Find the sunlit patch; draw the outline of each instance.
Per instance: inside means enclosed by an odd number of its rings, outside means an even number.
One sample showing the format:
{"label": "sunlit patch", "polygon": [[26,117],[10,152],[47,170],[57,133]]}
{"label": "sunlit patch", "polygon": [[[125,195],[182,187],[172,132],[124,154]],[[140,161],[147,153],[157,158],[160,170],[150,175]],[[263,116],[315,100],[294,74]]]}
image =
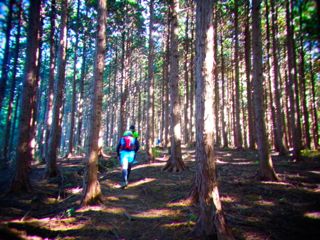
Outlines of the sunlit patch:
{"label": "sunlit patch", "polygon": [[129,183],[128,188],[133,187],[139,186],[144,184],[152,182],[156,180],[155,178],[145,178],[136,182]]}
{"label": "sunlit patch", "polygon": [[130,194],[122,194],[124,195],[119,195],[119,198],[133,200],[138,199],[138,195]]}
{"label": "sunlit patch", "polygon": [[230,162],[230,164],[235,165],[251,165],[255,164],[251,161],[243,161],[241,162]]}
{"label": "sunlit patch", "polygon": [[82,193],[82,191],[83,189],[79,187],[77,187],[75,188],[67,189],[66,191],[67,193],[78,194]]}
{"label": "sunlit patch", "polygon": [[304,214],[304,218],[305,217],[313,219],[320,219],[320,212],[308,212]]}
{"label": "sunlit patch", "polygon": [[176,222],[168,224],[163,224],[162,226],[166,228],[172,228],[176,229],[174,228],[185,227],[193,227],[195,224],[195,222],[190,221],[187,221],[183,222]]}
{"label": "sunlit patch", "polygon": [[107,200],[105,201],[119,201],[119,198],[115,196],[108,196],[104,198]]}
{"label": "sunlit patch", "polygon": [[[34,224],[39,227],[50,229],[50,231],[60,231],[77,230],[82,228],[86,226],[87,222],[83,221],[79,222],[80,221],[75,218],[67,218],[63,219],[59,218],[44,218],[40,219],[33,219],[26,221],[23,223]],[[18,222],[20,221],[15,221]]]}
{"label": "sunlit patch", "polygon": [[139,165],[134,167],[133,169],[139,169],[147,167],[157,167],[162,166],[166,163],[164,162],[155,162],[157,163],[143,164]]}
{"label": "sunlit patch", "polygon": [[122,214],[126,211],[125,210],[124,208],[114,207],[108,207],[104,209],[103,212],[113,214]]}
{"label": "sunlit patch", "polygon": [[320,175],[320,171],[309,171],[309,173],[313,173],[314,174]]}
{"label": "sunlit patch", "polygon": [[191,201],[188,199],[183,199],[181,200],[180,200],[176,202],[172,202],[167,204],[166,206],[169,207],[186,207],[191,206]]}
{"label": "sunlit patch", "polygon": [[283,182],[279,181],[278,182],[270,181],[261,181],[261,183],[269,185],[278,185],[282,186],[280,185],[285,186],[293,186],[287,182]]}
{"label": "sunlit patch", "polygon": [[221,196],[221,201],[227,203],[237,202],[238,200],[236,197],[232,196]]}
{"label": "sunlit patch", "polygon": [[228,164],[230,163],[219,159],[218,158],[216,162],[219,164]]}
{"label": "sunlit patch", "polygon": [[272,201],[260,200],[258,201],[255,202],[255,203],[260,206],[275,206],[275,205]]}
{"label": "sunlit patch", "polygon": [[136,214],[131,215],[138,218],[152,218],[169,217],[176,217],[182,213],[178,210],[162,209],[151,209],[151,210],[143,212]]}
{"label": "sunlit patch", "polygon": [[82,209],[77,210],[77,212],[81,212],[96,211],[103,211],[106,209],[102,206],[88,206],[84,207],[80,208]]}

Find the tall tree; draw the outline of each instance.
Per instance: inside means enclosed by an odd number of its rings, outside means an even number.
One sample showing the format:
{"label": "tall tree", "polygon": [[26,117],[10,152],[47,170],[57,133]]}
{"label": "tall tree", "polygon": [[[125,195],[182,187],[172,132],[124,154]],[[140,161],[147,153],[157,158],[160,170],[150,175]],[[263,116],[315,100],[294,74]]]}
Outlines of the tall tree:
{"label": "tall tree", "polygon": [[301,141],[301,131],[299,115],[298,99],[299,97],[297,93],[298,91],[296,71],[294,39],[293,32],[292,13],[290,5],[290,0],[286,1],[286,23],[287,37],[286,41],[287,45],[287,60],[288,74],[287,87],[289,100],[290,104],[289,113],[290,128],[291,136],[291,140],[293,148],[293,158],[297,160],[300,159]]}
{"label": "tall tree", "polygon": [[247,87],[248,115],[248,126],[249,144],[249,148],[254,150],[255,146],[255,140],[254,135],[255,137],[254,126],[254,119],[252,103],[252,89],[251,68],[251,42],[250,21],[250,2],[251,1],[247,0],[245,2],[245,10],[246,14],[245,25],[245,40],[245,69],[247,81]]}
{"label": "tall tree", "polygon": [[234,35],[235,39],[235,49],[234,54],[235,72],[235,97],[234,102],[235,100],[234,107],[235,118],[234,121],[235,121],[234,128],[234,139],[235,147],[238,149],[242,148],[242,137],[241,133],[240,116],[240,87],[239,66],[239,25],[238,20],[239,10],[238,1],[234,1],[235,6],[234,13],[235,18],[234,21],[234,27],[235,31]]}
{"label": "tall tree", "polygon": [[219,107],[220,101],[219,92],[219,88],[218,67],[218,63],[217,65],[218,59],[218,8],[217,4],[214,4],[214,13],[213,17],[214,27],[214,64],[213,68],[214,74],[214,106],[215,126],[215,138],[217,146],[221,145],[221,141],[219,125]]}
{"label": "tall tree", "polygon": [[303,123],[303,129],[304,135],[305,147],[310,149],[311,145],[311,138],[309,129],[310,129],[309,121],[309,117],[307,105],[307,95],[306,88],[305,67],[305,57],[304,44],[304,40],[303,25],[302,10],[304,3],[305,2],[300,2],[299,5],[299,37],[300,43],[299,56],[300,60],[299,67],[299,75],[300,79],[299,84],[300,84],[301,102],[303,118],[304,122]]}
{"label": "tall tree", "polygon": [[8,78],[9,64],[9,56],[10,44],[10,40],[12,24],[13,7],[15,0],[10,0],[9,3],[7,21],[5,36],[6,37],[4,51],[2,62],[1,74],[0,83],[0,109],[1,111],[3,100],[5,95],[5,91]]}
{"label": "tall tree", "polygon": [[195,68],[196,84],[196,155],[197,167],[192,195],[193,201],[198,203],[200,212],[195,230],[196,234],[203,237],[209,237],[220,239],[234,239],[226,223],[223,213],[219,193],[216,170],[216,164],[214,150],[214,125],[212,124],[214,120],[214,114],[212,93],[214,90],[213,68],[215,64],[214,62],[213,15],[213,7],[214,1],[210,0],[198,0],[196,8],[196,64]]}
{"label": "tall tree", "polygon": [[51,2],[50,23],[50,36],[49,34],[50,49],[49,78],[48,82],[47,93],[48,98],[47,102],[46,111],[45,121],[46,123],[45,142],[46,147],[45,148],[45,153],[47,150],[49,140],[50,132],[50,131],[52,120],[52,109],[54,90],[54,75],[56,63],[55,59],[56,57],[55,36],[55,32],[56,24],[55,26],[56,10],[56,2],[57,1],[53,0]]}
{"label": "tall tree", "polygon": [[65,80],[66,58],[67,36],[67,14],[68,0],[61,0],[61,9],[62,11],[60,27],[59,50],[57,58],[57,73],[56,78],[54,84],[53,109],[52,116],[52,122],[50,132],[49,142],[48,147],[46,153],[46,177],[55,177],[57,174],[57,153],[60,143],[61,134],[62,104],[64,84]]}
{"label": "tall tree", "polygon": [[[310,60],[309,58],[310,64],[309,62],[310,68],[310,72],[311,90],[311,104],[312,120],[312,124],[313,140],[314,148],[318,149],[319,147],[319,136],[318,129],[319,131],[318,122],[317,110],[316,101],[316,94],[315,90],[316,84],[315,76],[313,66],[312,60],[312,56],[310,53]],[[310,47],[310,52],[312,51],[312,47],[310,43],[309,49]]]}
{"label": "tall tree", "polygon": [[271,65],[272,69],[272,73],[271,75],[273,99],[274,103],[275,117],[274,115],[275,121],[274,129],[275,135],[275,147],[277,151],[279,151],[280,155],[283,155],[287,153],[287,150],[284,143],[283,117],[282,109],[280,100],[281,100],[279,76],[279,72],[278,49],[278,43],[276,37],[278,33],[277,22],[277,16],[275,8],[275,4],[274,1],[270,1],[271,9],[271,29],[272,35],[271,33],[272,39],[272,63]]}
{"label": "tall tree", "polygon": [[184,114],[184,141],[185,143],[189,143],[189,133],[188,129],[189,123],[189,118],[188,114],[189,110],[189,91],[189,71],[188,67],[189,63],[189,24],[190,18],[189,1],[187,0],[186,2],[186,6],[187,10],[185,23],[186,27],[185,30],[184,49],[184,74],[185,86],[185,90],[184,109],[185,107]]}
{"label": "tall tree", "polygon": [[171,147],[170,156],[164,169],[170,171],[178,171],[186,169],[184,163],[182,159],[181,144],[181,138],[180,111],[179,82],[179,64],[178,41],[178,18],[179,4],[178,0],[170,0],[171,25],[171,29],[170,52],[170,65],[169,74],[170,96],[170,108],[171,122],[170,126],[171,136]]}
{"label": "tall tree", "polygon": [[148,158],[152,158],[152,144],[154,140],[153,138],[154,124],[153,113],[153,109],[154,101],[153,103],[154,95],[154,44],[153,35],[154,13],[154,0],[150,0],[149,7],[150,12],[149,33],[149,43],[148,64],[148,88],[147,109],[146,122],[147,120],[146,137],[146,151],[150,157]]}
{"label": "tall tree", "polygon": [[264,115],[264,102],[263,79],[262,57],[261,16],[260,9],[261,4],[261,0],[252,0],[252,43],[253,65],[253,98],[255,118],[255,122],[257,141],[258,148],[260,161],[259,176],[261,179],[270,180],[277,180],[277,177],[273,168],[272,161],[269,151],[269,145],[267,137]]}
{"label": "tall tree", "polygon": [[103,88],[103,80],[104,64],[106,40],[106,13],[107,9],[106,4],[106,0],[98,0],[98,21],[96,41],[95,63],[94,68],[94,75],[92,93],[92,106],[90,114],[89,131],[88,141],[86,177],[82,202],[83,205],[88,205],[94,203],[98,201],[102,201],[101,198],[102,194],[100,185],[98,179],[98,155],[99,149],[98,143],[99,135],[101,124],[102,106]]}
{"label": "tall tree", "polygon": [[34,128],[32,122],[33,112],[35,111],[36,101],[37,77],[36,79],[37,71],[37,62],[39,47],[40,12],[41,0],[35,0],[30,2],[29,13],[29,19],[27,35],[27,43],[26,58],[24,70],[23,90],[22,91],[19,121],[18,146],[16,153],[16,164],[15,175],[10,189],[15,192],[18,191],[30,191],[31,186],[28,174],[29,170],[29,163],[32,161],[33,157],[32,153],[34,137]]}
{"label": "tall tree", "polygon": [[80,17],[79,15],[80,13],[80,5],[81,1],[79,0],[78,1],[77,6],[76,23],[75,30],[76,36],[74,50],[74,61],[73,72],[72,91],[71,110],[71,114],[70,119],[71,117],[70,124],[69,138],[68,149],[68,155],[71,156],[73,152],[74,148],[74,138],[75,122],[76,102],[76,92],[77,72],[78,47],[79,41]]}

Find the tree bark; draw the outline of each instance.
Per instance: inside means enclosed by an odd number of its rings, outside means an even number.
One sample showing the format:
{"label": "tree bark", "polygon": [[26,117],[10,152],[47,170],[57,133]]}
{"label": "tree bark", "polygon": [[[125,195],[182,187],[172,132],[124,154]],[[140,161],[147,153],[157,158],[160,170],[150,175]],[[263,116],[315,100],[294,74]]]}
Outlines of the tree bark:
{"label": "tree bark", "polygon": [[32,149],[33,151],[34,133],[34,129],[31,123],[32,121],[33,114],[36,104],[36,94],[37,84],[36,80],[37,68],[36,64],[37,62],[37,53],[39,50],[39,35],[38,35],[40,27],[40,14],[41,0],[30,1],[29,21],[27,33],[27,45],[26,58],[24,72],[23,89],[22,91],[19,121],[19,129],[16,156],[16,164],[15,175],[12,182],[11,191],[15,192],[31,190],[31,183],[28,174],[30,165],[27,165],[33,160]]}
{"label": "tree bark", "polygon": [[[185,88],[184,111],[184,129],[183,133],[184,139],[184,143],[188,143],[189,141],[189,130],[188,132],[189,120],[188,116],[189,108],[189,92],[190,94],[189,87],[189,73],[188,69],[189,65],[189,18],[190,12],[191,11],[187,10],[186,22],[185,24],[186,26],[185,31],[184,50],[184,72]],[[189,1],[187,0],[186,3],[186,8],[189,9]]]}
{"label": "tree bark", "polygon": [[153,138],[154,125],[153,116],[153,109],[154,101],[153,103],[154,95],[154,44],[153,35],[154,13],[154,0],[151,0],[149,4],[150,15],[149,30],[149,43],[148,64],[148,87],[147,110],[147,116],[146,123],[147,121],[146,138],[146,151],[150,160],[153,160],[152,149],[154,139]]}
{"label": "tree bark", "polygon": [[[82,136],[81,138],[82,132],[83,119],[84,103],[84,84],[86,79],[87,69],[87,32],[84,26],[83,27],[83,33],[84,35],[82,53],[82,62],[80,78],[79,85],[79,94],[77,116],[78,117],[77,132],[77,142],[78,150],[82,148],[80,147],[83,146],[82,141]],[[88,13],[88,12],[88,8],[86,11],[86,18]]]}
{"label": "tree bark", "polygon": [[[223,35],[221,34],[221,56],[221,76],[222,86],[221,109],[221,113],[224,117],[225,114],[225,87],[226,83],[225,78],[225,67],[224,52]],[[221,121],[222,135],[223,141],[223,145],[221,145],[225,148],[228,147],[228,143],[227,128],[225,118],[223,117],[222,116]]]}
{"label": "tree bark", "polygon": [[215,140],[216,140],[215,144],[220,147],[221,141],[219,123],[219,107],[220,101],[219,92],[219,88],[218,67],[218,63],[217,65],[218,59],[218,9],[217,2],[215,2],[214,7],[213,13],[214,31],[214,64],[213,68],[214,74],[214,113],[215,119]]}
{"label": "tree bark", "polygon": [[234,138],[235,146],[238,150],[242,148],[242,139],[241,130],[242,128],[240,124],[240,88],[239,67],[239,34],[238,13],[238,0],[233,3],[235,4],[235,8],[234,12],[235,16],[234,22],[235,36],[235,51],[234,56],[235,70],[235,105],[234,103],[235,111],[235,117],[234,122],[235,120],[234,129]]}
{"label": "tree bark", "polygon": [[67,34],[67,12],[68,0],[62,0],[61,4],[62,10],[60,29],[59,50],[57,58],[57,73],[54,85],[53,109],[52,112],[52,122],[50,130],[49,142],[48,147],[46,153],[46,177],[50,178],[57,176],[58,172],[57,165],[57,152],[60,144],[61,132],[62,107],[63,94],[65,78],[66,60]]}
{"label": "tree bark", "polygon": [[190,98],[189,96],[190,101],[189,106],[190,106],[189,125],[189,135],[190,143],[193,143],[194,139],[194,133],[193,129],[194,123],[194,109],[195,93],[194,95],[195,90],[194,71],[194,42],[195,36],[194,38],[195,33],[195,29],[194,18],[195,20],[194,13],[194,1],[192,1],[190,2],[191,8],[191,37],[190,41],[191,43],[191,47],[190,52],[191,50],[190,63]]}
{"label": "tree bark", "polygon": [[[310,53],[310,64],[309,62],[310,68],[310,72],[311,90],[311,105],[312,119],[312,123],[313,141],[314,147],[315,149],[319,149],[319,135],[318,130],[319,130],[318,126],[318,122],[316,96],[315,86],[316,84],[315,74],[314,73],[312,60],[312,56]],[[312,52],[312,49],[310,44],[310,52]]]}
{"label": "tree bark", "polygon": [[71,156],[74,150],[74,136],[75,122],[76,102],[76,96],[77,68],[77,60],[78,55],[77,55],[79,39],[80,18],[79,14],[80,10],[80,0],[78,0],[77,7],[76,28],[75,30],[76,34],[76,38],[74,50],[74,61],[73,72],[72,91],[71,108],[70,125],[69,140],[68,149],[68,153],[67,153],[69,157]]}
{"label": "tree bark", "polygon": [[302,15],[302,8],[303,2],[301,2],[299,6],[299,13],[300,41],[300,45],[299,54],[300,58],[299,69],[299,75],[300,79],[299,84],[300,82],[301,102],[303,116],[303,120],[304,120],[303,124],[305,147],[309,149],[310,149],[311,145],[310,127],[309,122],[309,115],[307,105],[307,93],[306,89],[305,68],[305,63],[304,42],[304,35],[302,27],[303,22]]}
{"label": "tree bark", "polygon": [[260,9],[261,0],[252,0],[252,41],[253,63],[253,98],[255,118],[255,122],[257,138],[257,142],[259,154],[260,162],[259,175],[260,179],[265,180],[278,180],[276,175],[272,165],[272,160],[269,151],[269,145],[266,132],[264,113],[265,112],[264,105],[263,77],[262,60],[261,19]]}
{"label": "tree bark", "polygon": [[90,115],[88,143],[89,141],[87,156],[87,169],[85,179],[84,193],[82,201],[82,205],[88,205],[96,203],[97,201],[101,202],[102,193],[98,179],[98,152],[99,148],[98,143],[101,124],[102,108],[103,86],[103,78],[106,41],[106,19],[107,15],[106,10],[106,0],[98,0],[98,21],[96,41],[96,50],[95,57],[94,74],[94,78],[92,92],[92,106]]}
{"label": "tree bark", "polygon": [[250,1],[246,0],[246,4],[245,9],[246,13],[245,30],[245,68],[247,83],[247,98],[248,104],[247,102],[248,120],[248,128],[249,144],[249,148],[251,149],[255,149],[255,140],[254,121],[253,123],[254,118],[254,114],[252,104],[252,89],[251,68],[251,43],[250,22]]}
{"label": "tree bark", "polygon": [[214,114],[212,93],[214,90],[214,81],[213,70],[214,64],[213,17],[212,19],[214,1],[210,0],[198,0],[196,8],[196,66],[195,71],[196,85],[196,155],[197,167],[192,195],[193,201],[197,203],[200,211],[194,233],[199,237],[216,239],[234,239],[234,238],[226,223],[223,212],[219,194],[216,170],[216,164],[214,150],[214,125],[212,124],[214,120]]}
{"label": "tree bark", "polygon": [[181,109],[180,107],[179,84],[179,64],[178,41],[178,16],[179,4],[178,0],[171,0],[170,3],[171,22],[170,61],[169,79],[170,89],[170,108],[171,122],[170,126],[171,140],[171,155],[165,166],[162,170],[175,171],[182,171],[186,168],[184,163],[182,159],[181,144],[181,136],[180,113]]}
{"label": "tree bark", "polygon": [[283,114],[281,104],[281,100],[279,76],[279,72],[278,49],[278,45],[276,37],[278,33],[277,26],[277,15],[275,10],[274,1],[270,1],[271,5],[271,14],[272,48],[272,89],[274,104],[275,116],[275,122],[274,126],[275,130],[275,148],[281,156],[287,154],[287,149],[284,143],[284,135],[283,124],[284,126],[283,118]]}
{"label": "tree bark", "polygon": [[301,141],[301,134],[300,130],[301,130],[299,122],[299,107],[297,109],[298,95],[295,96],[297,86],[296,82],[297,82],[296,76],[295,65],[294,42],[293,37],[293,30],[290,7],[290,1],[288,0],[286,3],[286,17],[287,39],[287,57],[288,77],[287,84],[288,94],[290,105],[289,111],[290,129],[293,147],[293,159],[298,160],[300,159]]}

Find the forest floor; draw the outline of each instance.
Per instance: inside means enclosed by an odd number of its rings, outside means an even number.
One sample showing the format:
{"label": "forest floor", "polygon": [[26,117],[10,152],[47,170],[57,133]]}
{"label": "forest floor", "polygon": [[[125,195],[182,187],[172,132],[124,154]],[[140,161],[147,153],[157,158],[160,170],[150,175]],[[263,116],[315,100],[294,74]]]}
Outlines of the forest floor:
{"label": "forest floor", "polygon": [[[147,162],[144,153],[139,154],[138,159],[139,163],[133,168],[128,187],[124,189],[119,189],[120,173],[119,168],[115,165],[116,161],[115,157],[100,160],[100,169],[99,178],[102,189],[104,203],[98,206],[80,208],[83,176],[83,159],[77,158],[59,161],[61,173],[59,178],[48,181],[43,178],[44,164],[33,165],[31,173],[31,177],[34,188],[34,193],[26,193],[18,195],[1,195],[0,200],[0,239],[96,239],[143,239],[148,240],[165,239],[194,239],[191,234],[196,220],[194,209],[187,200],[192,184],[195,168],[194,150],[183,149],[183,157],[188,169],[180,173],[161,172],[166,158],[162,154],[152,163]],[[320,239],[320,159],[307,159],[302,162],[293,162],[285,157],[273,156],[274,167],[281,180],[280,182],[266,182],[256,181],[254,177],[258,168],[257,153],[252,151],[243,151],[216,149],[221,200],[227,221],[236,239],[250,239],[254,240],[271,239],[279,240],[292,239]],[[12,173],[8,170],[2,169],[0,173],[0,193],[4,193],[9,185],[8,179]]]}

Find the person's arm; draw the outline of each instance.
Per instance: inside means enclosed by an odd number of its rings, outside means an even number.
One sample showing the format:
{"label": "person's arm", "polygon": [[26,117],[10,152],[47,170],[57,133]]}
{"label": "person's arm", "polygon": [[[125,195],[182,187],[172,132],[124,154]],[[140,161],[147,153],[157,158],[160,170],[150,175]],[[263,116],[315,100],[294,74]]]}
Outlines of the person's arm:
{"label": "person's arm", "polygon": [[116,149],[117,155],[118,156],[120,156],[120,150],[121,142],[121,138],[118,144]]}
{"label": "person's arm", "polygon": [[136,141],[136,147],[135,152],[138,152],[139,148],[140,148],[140,144],[137,138]]}

